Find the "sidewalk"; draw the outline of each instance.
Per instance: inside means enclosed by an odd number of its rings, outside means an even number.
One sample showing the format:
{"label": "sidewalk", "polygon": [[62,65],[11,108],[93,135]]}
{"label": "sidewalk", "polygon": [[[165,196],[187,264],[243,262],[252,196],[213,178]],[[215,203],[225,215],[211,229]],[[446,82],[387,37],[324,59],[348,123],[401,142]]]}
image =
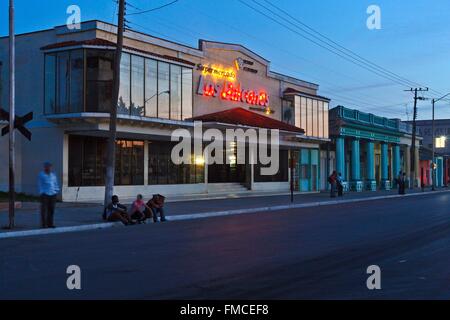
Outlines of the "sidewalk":
{"label": "sidewalk", "polygon": [[[246,196],[241,198],[198,200],[189,200],[181,201],[178,199],[168,199],[166,206],[166,210],[169,220],[184,220],[217,215],[218,216],[248,213],[260,211],[267,211],[274,207],[274,209],[284,209],[292,205],[298,208],[305,206],[313,207],[314,206],[326,205],[353,200],[361,200],[373,198],[397,196],[397,190],[392,191],[365,192],[359,193],[351,193],[347,194],[342,198],[331,199],[328,193],[305,194],[295,195],[293,205],[290,201],[290,195],[264,195]],[[87,226],[91,229],[95,229],[103,227],[111,227],[111,224],[104,224],[101,215],[103,209],[101,205],[97,204],[63,203],[58,203],[55,218],[55,223],[58,228],[70,227]],[[24,203],[23,208],[16,211],[16,228],[13,232],[38,229],[40,220],[38,203]],[[5,227],[8,223],[8,215],[7,211],[0,211],[0,227]],[[421,190],[418,189],[413,191],[409,190],[409,194],[422,194]],[[0,239],[2,234],[12,232],[0,228]],[[432,191],[427,188],[426,192]],[[448,189],[442,189],[441,191],[445,191]],[[68,229],[72,231],[76,230]]]}

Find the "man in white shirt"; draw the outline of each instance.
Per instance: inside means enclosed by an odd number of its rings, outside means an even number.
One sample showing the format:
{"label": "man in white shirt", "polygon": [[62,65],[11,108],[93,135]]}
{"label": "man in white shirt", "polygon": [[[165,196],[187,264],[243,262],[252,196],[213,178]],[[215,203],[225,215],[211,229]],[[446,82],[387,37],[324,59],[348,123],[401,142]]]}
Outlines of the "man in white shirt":
{"label": "man in white shirt", "polygon": [[56,197],[60,190],[58,184],[56,175],[52,171],[52,164],[48,162],[44,164],[44,170],[39,174],[38,179],[38,183],[39,193],[41,197],[41,224],[42,228],[55,228],[54,221],[54,214],[56,201]]}

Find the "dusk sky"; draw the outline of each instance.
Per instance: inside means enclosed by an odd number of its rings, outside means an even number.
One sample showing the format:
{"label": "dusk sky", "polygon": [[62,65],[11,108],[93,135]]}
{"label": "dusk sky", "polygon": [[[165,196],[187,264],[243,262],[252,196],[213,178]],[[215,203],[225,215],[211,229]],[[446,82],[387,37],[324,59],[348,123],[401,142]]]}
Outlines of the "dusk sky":
{"label": "dusk sky", "polygon": [[[172,5],[156,11],[127,17],[129,28],[196,47],[199,38],[241,44],[271,61],[273,70],[319,84],[320,88],[319,94],[332,99],[332,106],[343,105],[389,117],[411,119],[413,95],[403,91],[408,87],[379,76],[351,63],[320,47],[247,7],[238,0],[221,1],[203,0],[180,0]],[[271,0],[272,3],[287,11],[296,18],[346,48],[404,78],[436,90],[425,95],[433,98],[450,92],[450,28],[448,22],[450,11],[450,0],[396,0],[339,0],[302,1],[288,0]],[[65,23],[67,19],[66,8],[72,4],[80,6],[83,21],[95,19],[116,23],[116,3],[112,0],[50,0],[34,1],[16,0],[16,32],[21,33],[54,27]],[[369,30],[366,25],[368,6],[375,4],[381,8],[382,30]],[[154,8],[172,2],[168,0],[130,0],[127,13]],[[8,35],[8,0],[0,0],[0,36]],[[450,101],[443,101],[437,108],[437,118],[450,118]],[[420,102],[419,119],[430,118],[431,101]],[[249,5],[257,7],[256,3],[251,0],[245,0]],[[267,2],[257,0],[266,6]],[[275,15],[270,16],[281,21]]]}

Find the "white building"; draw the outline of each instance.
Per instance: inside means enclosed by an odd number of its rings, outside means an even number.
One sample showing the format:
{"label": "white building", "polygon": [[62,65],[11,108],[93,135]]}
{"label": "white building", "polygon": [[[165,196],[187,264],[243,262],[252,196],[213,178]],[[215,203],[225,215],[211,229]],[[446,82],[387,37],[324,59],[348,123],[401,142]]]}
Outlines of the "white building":
{"label": "white building", "polygon": [[[270,71],[270,62],[242,46],[201,40],[197,49],[127,29],[125,34],[125,48],[122,60],[117,149],[116,193],[126,198],[141,193],[146,196],[156,193],[169,195],[214,193],[223,190],[238,190],[285,192],[289,191],[291,177],[297,191],[308,192],[318,191],[327,171],[321,168],[320,144],[329,140],[328,121],[329,100],[318,95],[318,85]],[[66,26],[24,34],[17,36],[17,114],[22,115],[33,110],[35,119],[28,126],[34,137],[30,143],[17,133],[17,188],[20,193],[36,194],[36,177],[45,161],[51,161],[62,185],[61,198],[65,201],[83,201],[102,200],[104,192],[105,143],[109,127],[109,110],[111,103],[116,26],[99,21],[82,22],[81,30],[68,30]],[[195,158],[192,165],[174,165],[170,160],[170,153],[174,143],[170,142],[171,133],[178,128],[194,129],[193,119],[202,120],[205,127],[223,130],[227,128],[254,128],[281,129],[280,170],[275,176],[260,176],[259,165],[205,165],[205,159]],[[3,36],[0,40],[0,61],[4,63],[0,71],[2,90],[0,105],[8,110],[8,38]],[[0,190],[7,190],[8,173],[7,136],[0,139]],[[294,176],[288,170],[290,157],[295,161]]]}

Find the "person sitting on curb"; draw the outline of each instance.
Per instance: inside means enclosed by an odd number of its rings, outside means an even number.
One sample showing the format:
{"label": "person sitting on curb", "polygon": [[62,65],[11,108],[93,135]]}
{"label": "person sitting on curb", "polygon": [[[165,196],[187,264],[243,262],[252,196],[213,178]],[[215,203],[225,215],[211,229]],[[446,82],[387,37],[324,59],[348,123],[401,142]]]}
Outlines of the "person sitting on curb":
{"label": "person sitting on curb", "polygon": [[116,222],[120,221],[125,225],[130,225],[134,224],[130,216],[128,215],[126,206],[125,206],[121,204],[117,195],[112,196],[112,202],[106,207],[104,211],[103,218],[105,221],[112,222]]}
{"label": "person sitting on curb", "polygon": [[146,210],[146,218],[151,219],[153,216],[153,220],[156,224],[158,221],[158,214],[159,212],[161,222],[166,222],[167,220],[165,216],[164,210],[164,206],[165,198],[164,196],[157,194],[159,195],[154,195],[152,199],[148,201],[147,206],[148,206],[150,210]]}
{"label": "person sitting on curb", "polygon": [[143,195],[139,194],[136,199],[133,203],[131,209],[130,215],[131,219],[135,220],[139,223],[145,223],[146,219],[148,218],[146,214],[146,211],[151,211],[151,209],[143,200]]}

